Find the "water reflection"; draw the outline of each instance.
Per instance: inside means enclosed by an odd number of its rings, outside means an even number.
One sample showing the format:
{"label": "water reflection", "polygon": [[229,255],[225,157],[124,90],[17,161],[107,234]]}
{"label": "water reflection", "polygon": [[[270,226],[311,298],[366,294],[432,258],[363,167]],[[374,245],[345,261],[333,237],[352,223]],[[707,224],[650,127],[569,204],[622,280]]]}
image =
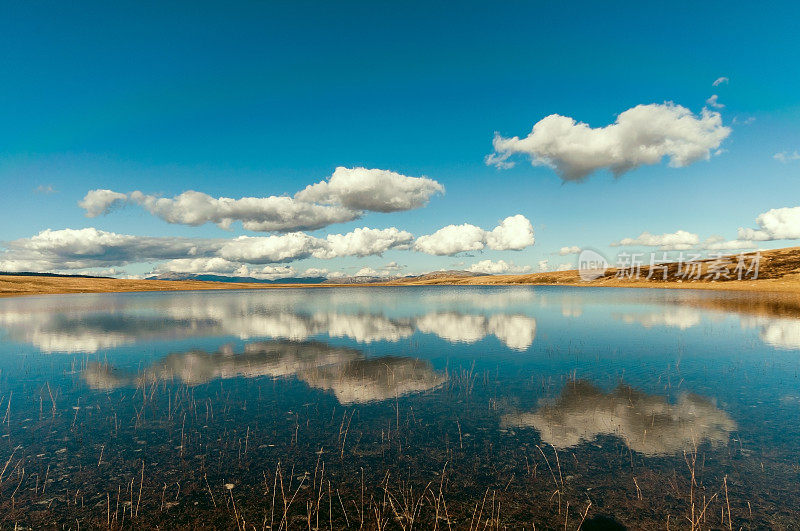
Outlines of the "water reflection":
{"label": "water reflection", "polygon": [[366,359],[360,351],[350,348],[333,346],[319,342],[264,341],[247,344],[243,353],[237,354],[228,346],[217,352],[210,353],[200,350],[172,354],[137,373],[126,373],[106,363],[90,362],[81,373],[81,377],[89,387],[98,390],[110,390],[123,387],[137,387],[158,381],[176,379],[187,385],[194,386],[216,379],[266,377],[278,378],[295,377],[313,387],[332,392],[342,404],[362,403],[387,399],[437,388],[447,380],[445,375],[435,371],[429,362],[407,357],[394,356]]}
{"label": "water reflection", "polygon": [[[718,528],[775,528],[797,520],[800,495],[796,474],[800,436],[796,374],[800,373],[800,357],[776,349],[800,349],[800,307],[789,298],[771,302],[725,293],[660,290],[575,289],[554,286],[505,288],[327,288],[252,292],[85,295],[0,300],[0,468],[7,461],[0,512],[32,528],[78,520],[87,527],[155,527],[167,521],[231,528],[230,512],[258,521],[277,504],[275,527],[309,526],[309,507],[333,528],[343,528],[373,513],[378,527],[406,524],[386,500],[425,499],[415,514],[420,528],[436,527],[443,501],[455,527],[476,518],[475,507],[486,502],[487,526],[552,528],[591,519],[599,506],[632,529],[656,528],[709,501],[707,526]],[[535,473],[548,468],[558,466],[558,489]],[[697,481],[693,462],[680,452],[697,448]],[[40,353],[62,351],[94,354],[48,356]],[[560,450],[560,462],[550,458],[549,444]],[[564,389],[552,389],[552,382],[569,382]],[[541,441],[543,454],[530,446]],[[330,487],[333,497],[319,499]]]}
{"label": "water reflection", "polygon": [[741,321],[743,328],[759,328],[759,339],[770,346],[780,349],[789,350],[800,350],[800,323],[797,319],[783,318],[778,318],[753,317],[749,318],[743,318]]}
{"label": "water reflection", "polygon": [[615,314],[616,317],[627,323],[637,323],[646,328],[650,328],[656,326],[664,326],[682,329],[687,329],[695,326],[701,323],[702,319],[702,311],[689,307],[668,307],[658,311],[643,313],[633,313]]}
{"label": "water reflection", "polygon": [[[159,340],[206,336],[233,336],[241,339],[268,338],[301,341],[321,335],[352,339],[360,343],[383,341],[395,342],[419,332],[436,335],[446,341],[471,343],[493,335],[511,349],[525,350],[533,343],[536,331],[536,318],[519,313],[480,313],[486,308],[530,300],[523,292],[497,293],[488,297],[476,293],[453,296],[445,293],[423,297],[427,304],[398,309],[391,318],[385,313],[397,305],[397,297],[377,302],[384,304],[375,308],[376,299],[386,298],[377,291],[374,300],[360,300],[361,294],[355,291],[353,297],[344,299],[336,292],[319,290],[317,299],[287,291],[266,293],[186,294],[169,296],[89,297],[74,299],[66,307],[52,308],[48,299],[7,300],[0,307],[0,325],[12,341],[28,343],[45,352],[95,352],[147,340]],[[458,309],[442,310],[430,308],[446,308],[457,304]]]}
{"label": "water reflection", "polygon": [[579,380],[565,385],[559,398],[551,403],[546,403],[534,412],[518,412],[503,416],[502,423],[507,426],[532,427],[539,431],[543,441],[558,448],[568,448],[603,435],[613,435],[621,438],[631,450],[650,456],[671,454],[690,449],[704,441],[717,445],[727,443],[730,432],[736,428],[736,424],[727,413],[721,410],[709,399],[688,393],[681,395],[675,404],[669,403],[665,397],[647,394],[622,384],[607,394],[590,382]]}
{"label": "water reflection", "polygon": [[302,372],[300,378],[314,388],[332,391],[341,404],[350,404],[385,400],[413,393],[427,391],[437,388],[446,381],[445,375],[434,371],[429,362],[407,357],[385,357],[383,358],[357,360],[344,364],[322,367]]}

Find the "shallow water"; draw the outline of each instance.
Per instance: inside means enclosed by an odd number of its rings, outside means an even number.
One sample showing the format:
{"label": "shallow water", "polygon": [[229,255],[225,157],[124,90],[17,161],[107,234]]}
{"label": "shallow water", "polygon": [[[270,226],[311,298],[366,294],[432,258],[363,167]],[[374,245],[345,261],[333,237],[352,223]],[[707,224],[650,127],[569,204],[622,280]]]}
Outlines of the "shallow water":
{"label": "shallow water", "polygon": [[549,287],[474,287],[318,288],[281,290],[44,296],[0,300],[0,521],[3,526],[101,527],[354,528],[565,528],[622,525],[632,528],[798,528],[800,519],[800,298],[769,298],[737,293]]}

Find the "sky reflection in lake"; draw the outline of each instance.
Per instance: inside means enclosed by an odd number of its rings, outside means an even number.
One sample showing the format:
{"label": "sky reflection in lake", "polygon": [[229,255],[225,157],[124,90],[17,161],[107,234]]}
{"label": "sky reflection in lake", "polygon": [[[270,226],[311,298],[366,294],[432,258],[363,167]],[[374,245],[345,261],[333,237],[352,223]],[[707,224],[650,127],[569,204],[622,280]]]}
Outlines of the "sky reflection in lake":
{"label": "sky reflection in lake", "polygon": [[[333,524],[369,517],[400,525],[405,517],[378,494],[430,496],[419,507],[424,522],[445,499],[452,524],[466,525],[487,491],[503,502],[498,518],[509,525],[562,526],[565,518],[578,519],[591,500],[590,516],[603,514],[634,528],[661,525],[669,518],[685,522],[697,491],[714,500],[714,526],[780,526],[797,518],[800,441],[800,352],[800,304],[792,297],[709,292],[535,287],[354,288],[52,296],[0,300],[1,464],[9,463],[0,481],[0,505],[10,514],[3,522],[81,521],[87,525],[103,525],[109,517],[156,526],[166,514],[161,495],[172,484],[171,517],[189,526],[201,520],[228,527],[239,515],[261,523],[266,505],[297,526],[311,506],[318,516],[324,508],[303,487],[287,510],[276,482],[294,471],[293,490],[308,477],[317,491],[320,465],[342,501],[323,511]],[[138,489],[143,492],[146,517],[136,513]],[[361,512],[361,491],[370,492],[369,511]],[[225,486],[237,484],[236,512]],[[45,507],[41,516],[30,517],[32,506]]]}

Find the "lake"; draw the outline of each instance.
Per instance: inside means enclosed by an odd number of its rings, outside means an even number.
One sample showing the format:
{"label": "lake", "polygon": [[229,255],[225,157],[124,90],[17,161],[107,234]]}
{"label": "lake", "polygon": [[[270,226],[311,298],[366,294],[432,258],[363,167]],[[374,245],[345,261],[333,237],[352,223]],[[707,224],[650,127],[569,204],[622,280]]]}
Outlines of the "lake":
{"label": "lake", "polygon": [[328,288],[48,296],[0,299],[0,520],[2,526],[139,528],[144,527],[443,529],[550,528],[797,529],[800,517],[800,298],[734,292],[560,287],[434,287]]}

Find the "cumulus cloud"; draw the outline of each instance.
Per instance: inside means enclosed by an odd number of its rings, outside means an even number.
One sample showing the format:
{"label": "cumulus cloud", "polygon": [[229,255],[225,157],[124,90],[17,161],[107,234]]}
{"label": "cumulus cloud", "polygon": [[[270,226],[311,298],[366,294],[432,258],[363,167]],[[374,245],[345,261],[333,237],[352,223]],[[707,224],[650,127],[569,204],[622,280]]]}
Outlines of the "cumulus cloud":
{"label": "cumulus cloud", "polygon": [[159,265],[154,272],[159,273],[188,273],[199,274],[203,273],[224,274],[234,273],[241,267],[241,263],[232,262],[220,257],[206,257],[204,258],[184,258],[171,260]]}
{"label": "cumulus cloud", "polygon": [[363,227],[346,234],[337,234],[329,235],[325,238],[318,238],[299,232],[261,237],[242,236],[226,242],[220,249],[219,255],[229,260],[251,263],[272,263],[292,261],[310,257],[325,259],[347,256],[358,256],[379,255],[390,249],[407,247],[414,238],[411,234],[393,227],[386,229],[374,229]]}
{"label": "cumulus cloud", "polygon": [[315,203],[341,205],[355,211],[395,212],[419,208],[426,205],[431,196],[437,193],[444,193],[444,187],[436,181],[425,177],[410,177],[392,171],[359,167],[353,168],[337,167],[329,179],[309,186],[295,195],[296,200]]}
{"label": "cumulus cloud", "polygon": [[723,104],[719,103],[717,94],[713,94],[713,95],[709,97],[706,101],[707,104],[714,108],[723,108],[726,106]]}
{"label": "cumulus cloud", "polygon": [[465,223],[461,225],[449,225],[442,228],[432,234],[418,237],[414,245],[415,249],[421,252],[434,255],[453,255],[460,252],[471,251],[477,251],[484,248],[486,235],[486,231],[477,226]]}
{"label": "cumulus cloud", "polygon": [[352,276],[356,277],[379,278],[385,278],[394,277],[398,274],[393,270],[381,269],[377,270],[373,268],[369,267],[362,267]]}
{"label": "cumulus cloud", "polygon": [[718,86],[722,84],[728,84],[729,82],[729,78],[724,76],[716,79],[712,84],[712,86]]}
{"label": "cumulus cloud", "polygon": [[355,220],[360,217],[361,213],[339,206],[322,205],[300,201],[287,196],[249,197],[235,199],[223,197],[215,198],[203,193],[189,190],[173,198],[165,198],[134,192],[128,195],[129,200],[142,206],[152,214],[170,223],[197,226],[210,222],[227,229],[235,221],[241,221],[243,228],[254,231],[277,232],[318,229],[333,224]]}
{"label": "cumulus cloud", "polygon": [[324,268],[312,268],[307,269],[300,274],[300,276],[305,277],[326,277],[329,275],[329,271]]}
{"label": "cumulus cloud", "polygon": [[668,233],[657,235],[645,231],[635,238],[625,238],[617,242],[611,243],[611,246],[638,246],[657,247],[662,250],[685,250],[696,246],[700,241],[698,235],[681,230],[674,233]]}
{"label": "cumulus cloud", "polygon": [[780,162],[785,164],[793,161],[800,160],[800,153],[796,150],[792,152],[787,151],[776,153],[773,156],[774,159]]}
{"label": "cumulus cloud", "polygon": [[235,274],[244,276],[273,275],[272,271],[240,269],[247,264],[274,264],[293,261],[311,257],[326,259],[348,256],[362,256],[379,255],[392,248],[407,248],[413,239],[411,234],[393,227],[386,229],[374,229],[363,227],[346,234],[333,234],[321,239],[301,232],[259,237],[243,236],[230,240],[213,239],[146,237],[113,233],[92,228],[79,229],[45,230],[34,236],[6,243],[4,251],[0,251],[0,270],[13,272],[24,271],[54,271],[117,266],[133,263],[168,261],[156,268],[156,272],[169,272]]}
{"label": "cumulus cloud", "polygon": [[731,131],[729,127],[723,126],[720,114],[704,108],[699,117],[683,106],[669,102],[662,104],[639,105],[621,113],[614,124],[594,129],[584,122],[577,122],[572,118],[555,114],[545,117],[534,125],[531,133],[525,138],[516,137],[506,138],[496,134],[493,141],[494,152],[486,158],[486,164],[507,167],[513,164],[509,158],[517,154],[529,155],[533,165],[546,165],[551,167],[566,181],[580,181],[597,170],[608,169],[617,176],[643,165],[657,164],[667,156],[671,167],[681,167],[709,158]]}
{"label": "cumulus cloud", "polygon": [[539,261],[537,265],[539,273],[540,272],[544,272],[548,271],[549,267],[549,261],[548,259],[544,259]]}
{"label": "cumulus cloud", "polygon": [[740,240],[736,239],[732,240],[727,240],[720,236],[716,235],[708,238],[700,244],[700,247],[707,250],[737,250],[754,249],[759,245],[754,242],[749,240]]}
{"label": "cumulus cloud", "polygon": [[239,277],[248,277],[257,279],[274,280],[293,277],[308,276],[304,274],[299,274],[293,267],[286,265],[270,265],[254,268],[242,263],[229,261],[220,257],[185,259],[172,260],[159,265],[153,273],[184,273],[199,274],[232,275]]}
{"label": "cumulus cloud", "polygon": [[535,242],[533,226],[529,220],[520,214],[506,218],[496,227],[486,235],[486,243],[489,248],[495,250],[520,250],[533,245]]}
{"label": "cumulus cloud", "polygon": [[800,239],[800,207],[785,207],[783,208],[776,208],[760,214],[756,219],[758,229],[748,228],[739,228],[738,233],[738,240],[765,241],[785,239]]}
{"label": "cumulus cloud", "polygon": [[529,220],[520,214],[505,219],[490,232],[471,224],[453,225],[446,226],[432,234],[418,237],[414,245],[414,250],[434,255],[453,255],[461,252],[478,251],[488,247],[495,250],[520,250],[535,244],[533,227]]}
{"label": "cumulus cloud", "polygon": [[779,240],[793,240],[800,239],[800,207],[783,207],[769,210],[758,215],[756,219],[757,228],[751,228],[739,227],[736,239],[727,240],[722,236],[714,235],[707,238],[701,242],[698,235],[681,230],[671,233],[656,235],[646,232],[635,238],[625,238],[617,242],[613,242],[610,246],[636,246],[657,247],[664,251],[674,250],[699,249],[723,251],[728,250],[745,250],[758,248],[761,242]]}
{"label": "cumulus cloud", "polygon": [[564,256],[574,254],[578,254],[581,252],[581,248],[577,246],[565,246],[560,249],[558,253],[559,255]]}
{"label": "cumulus cloud", "polygon": [[147,194],[137,191],[125,194],[109,190],[90,190],[79,204],[88,217],[96,217],[124,204],[131,203],[139,205],[154,215],[170,223],[197,226],[207,223],[214,223],[227,229],[235,222],[241,222],[244,229],[263,232],[290,232],[319,229],[330,225],[359,219],[366,211],[393,212],[421,208],[435,193],[444,193],[444,187],[434,180],[424,177],[411,177],[385,170],[339,167],[328,180],[309,186],[292,197],[286,196],[246,197],[238,199],[223,197],[216,198],[201,192],[190,190],[171,198]]}
{"label": "cumulus cloud", "polygon": [[135,262],[166,260],[177,258],[211,256],[218,246],[218,240],[178,238],[145,237],[119,234],[91,228],[79,229],[45,230],[32,237],[13,241],[6,244],[6,251],[0,253],[0,270],[9,271],[48,271],[64,269],[76,269],[117,266]]}
{"label": "cumulus cloud", "polygon": [[320,240],[305,233],[296,232],[287,234],[262,237],[241,236],[223,244],[219,251],[219,255],[227,260],[260,264],[286,262],[310,257],[315,250],[319,248]]}
{"label": "cumulus cloud", "polygon": [[249,276],[257,279],[274,280],[282,279],[301,276],[291,265],[268,265],[261,268],[252,269],[245,266],[240,268],[237,272],[238,275],[243,276]]}
{"label": "cumulus cloud", "polygon": [[109,213],[112,209],[125,203],[128,199],[128,195],[110,190],[106,189],[98,189],[89,191],[83,199],[77,204],[86,211],[86,216],[92,218],[100,215]]}
{"label": "cumulus cloud", "polygon": [[335,234],[326,236],[327,246],[315,253],[315,257],[322,258],[328,258],[342,256],[356,256],[379,255],[392,248],[407,248],[413,240],[413,234],[393,227],[386,229],[374,229],[363,227],[346,234]]}
{"label": "cumulus cloud", "polygon": [[474,273],[493,274],[521,274],[530,272],[532,270],[531,266],[517,266],[512,262],[508,263],[503,260],[500,260],[495,262],[487,259],[478,262],[468,267],[467,270]]}

